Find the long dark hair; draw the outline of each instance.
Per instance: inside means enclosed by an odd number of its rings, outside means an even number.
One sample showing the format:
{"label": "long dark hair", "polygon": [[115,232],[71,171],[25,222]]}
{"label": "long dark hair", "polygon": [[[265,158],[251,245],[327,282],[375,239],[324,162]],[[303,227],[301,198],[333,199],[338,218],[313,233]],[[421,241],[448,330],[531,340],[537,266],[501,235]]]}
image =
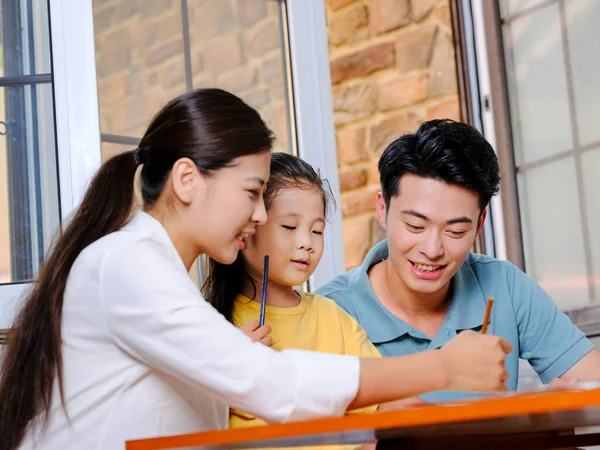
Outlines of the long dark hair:
{"label": "long dark hair", "polygon": [[[327,181],[322,179],[318,172],[307,162],[290,154],[277,152],[271,155],[270,177],[264,193],[264,203],[268,212],[274,200],[282,189],[293,188],[316,189],[322,194],[324,206],[324,213],[327,218],[330,209],[335,206],[335,200]],[[202,289],[204,295],[211,304],[231,322],[233,314],[233,307],[235,299],[242,290],[246,278],[254,285],[254,282],[247,273],[243,257],[241,252],[234,263],[229,265],[222,264],[209,258],[207,277]]]}
{"label": "long dark hair", "polygon": [[129,220],[133,207],[133,181],[139,163],[143,164],[141,172],[141,182],[144,207],[151,207],[161,195],[174,163],[181,158],[187,157],[194,161],[201,173],[208,174],[230,164],[238,157],[268,151],[272,148],[273,135],[256,111],[232,94],[218,89],[201,89],[186,93],[169,102],[152,120],[137,150],[118,155],[103,164],[92,181],[82,203],[47,257],[31,290],[27,295],[11,331],[0,368],[0,450],[13,450],[20,444],[30,423],[41,413],[47,424],[52,401],[54,379],[58,377],[61,399],[64,406],[62,371],[61,334],[63,299],[70,270],[82,250],[105,235],[118,230]]}

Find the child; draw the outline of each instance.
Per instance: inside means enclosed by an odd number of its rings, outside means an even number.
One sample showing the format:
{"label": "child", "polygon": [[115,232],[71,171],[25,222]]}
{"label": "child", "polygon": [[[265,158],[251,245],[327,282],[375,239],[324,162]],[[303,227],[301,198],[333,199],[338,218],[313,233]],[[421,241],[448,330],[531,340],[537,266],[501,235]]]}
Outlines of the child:
{"label": "child", "polygon": [[[356,320],[340,308],[332,301],[319,295],[298,291],[293,287],[303,285],[316,269],[323,252],[326,215],[332,197],[326,189],[320,177],[310,165],[301,159],[285,153],[273,153],[271,163],[271,173],[264,195],[268,218],[267,223],[258,227],[254,235],[245,239],[245,245],[233,266],[224,266],[211,260],[208,278],[204,288],[208,300],[238,328],[259,319],[264,255],[269,255],[270,260],[268,276],[265,324],[271,327],[272,348],[279,350],[291,348],[365,357],[379,357],[378,352]],[[230,413],[230,428],[264,425],[262,420],[233,408]],[[377,405],[359,410],[359,412],[371,412],[377,410]]]}

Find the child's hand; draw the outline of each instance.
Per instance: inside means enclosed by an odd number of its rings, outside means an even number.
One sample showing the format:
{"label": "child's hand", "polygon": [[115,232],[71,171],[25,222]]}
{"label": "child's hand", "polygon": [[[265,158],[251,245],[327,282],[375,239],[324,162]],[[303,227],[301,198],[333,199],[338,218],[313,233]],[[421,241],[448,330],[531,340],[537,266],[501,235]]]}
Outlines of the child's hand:
{"label": "child's hand", "polygon": [[273,341],[271,336],[267,335],[271,332],[271,327],[268,325],[259,326],[259,321],[253,320],[241,327],[242,331],[255,342],[259,342],[267,346],[272,345]]}

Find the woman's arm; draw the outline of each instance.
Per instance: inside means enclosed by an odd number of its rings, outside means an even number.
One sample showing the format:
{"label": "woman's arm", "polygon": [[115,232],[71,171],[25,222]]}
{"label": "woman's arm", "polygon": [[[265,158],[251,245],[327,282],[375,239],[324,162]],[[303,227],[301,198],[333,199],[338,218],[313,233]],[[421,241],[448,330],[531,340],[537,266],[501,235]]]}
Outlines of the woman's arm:
{"label": "woman's arm", "polygon": [[361,359],[355,357],[291,350],[277,352],[259,343],[254,343],[203,299],[183,268],[173,263],[163,249],[140,244],[108,256],[102,266],[102,303],[107,331],[121,349],[146,364],[173,376],[228,405],[251,413],[270,422],[278,422],[344,414],[348,406],[352,409],[446,388],[468,391],[501,391],[505,389],[503,363],[506,347],[499,338],[464,332],[442,349],[404,357]]}

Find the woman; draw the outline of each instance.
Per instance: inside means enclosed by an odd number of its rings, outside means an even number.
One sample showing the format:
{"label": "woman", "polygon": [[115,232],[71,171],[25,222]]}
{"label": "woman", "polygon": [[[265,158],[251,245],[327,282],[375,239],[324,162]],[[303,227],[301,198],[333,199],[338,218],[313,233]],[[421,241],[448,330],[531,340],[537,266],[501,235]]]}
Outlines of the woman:
{"label": "woman", "polygon": [[[231,94],[213,88],[186,93],[167,104],[152,121],[138,148],[107,161],[92,181],[83,202],[50,253],[14,325],[14,331],[4,355],[0,385],[0,450],[27,449],[123,449],[127,439],[195,432],[227,426],[227,405],[273,422],[342,414],[347,410],[440,389],[503,391],[506,374],[502,362],[509,345],[497,337],[463,333],[442,350],[405,357],[364,359],[292,350],[277,352],[249,338],[217,312],[203,298],[187,274],[197,256],[205,254],[222,263],[232,263],[257,226],[267,221],[262,192],[268,179],[272,135],[256,111]],[[134,175],[140,164],[143,208],[131,217]]]}

